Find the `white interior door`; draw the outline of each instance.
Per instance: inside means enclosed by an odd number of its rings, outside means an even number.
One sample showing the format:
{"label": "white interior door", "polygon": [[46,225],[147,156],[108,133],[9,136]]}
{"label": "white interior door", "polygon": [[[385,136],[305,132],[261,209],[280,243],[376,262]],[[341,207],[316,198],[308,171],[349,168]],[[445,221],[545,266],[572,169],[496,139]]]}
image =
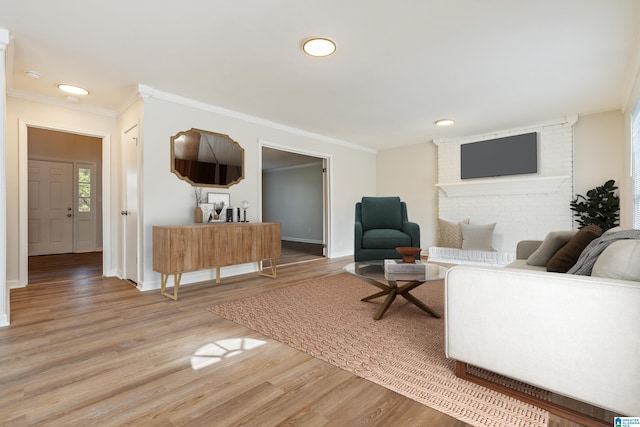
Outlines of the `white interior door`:
{"label": "white interior door", "polygon": [[61,162],[33,160],[28,160],[28,256],[39,255],[69,253],[73,252],[73,164]]}
{"label": "white interior door", "polygon": [[125,193],[126,193],[124,206],[121,213],[124,223],[124,263],[125,279],[138,283],[138,206],[139,201],[138,196],[138,127],[136,126],[126,132],[124,136],[125,152]]}
{"label": "white interior door", "polygon": [[92,252],[96,250],[96,185],[97,181],[95,164],[91,163],[77,163],[75,166],[75,176],[76,188],[75,195],[77,202],[74,217],[75,235],[75,252]]}

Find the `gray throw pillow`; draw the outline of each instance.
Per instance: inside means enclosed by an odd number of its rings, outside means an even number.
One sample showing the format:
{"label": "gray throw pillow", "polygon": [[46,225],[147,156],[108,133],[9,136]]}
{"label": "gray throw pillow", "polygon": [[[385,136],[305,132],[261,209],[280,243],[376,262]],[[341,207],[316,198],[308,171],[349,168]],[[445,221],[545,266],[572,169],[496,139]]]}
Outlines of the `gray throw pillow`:
{"label": "gray throw pillow", "polygon": [[576,233],[576,231],[554,231],[547,234],[541,245],[527,258],[526,263],[533,266],[541,266],[546,267],[547,263],[556,252],[567,243],[569,242]]}
{"label": "gray throw pillow", "polygon": [[636,239],[625,239],[616,241],[612,243],[600,254],[593,267],[591,274],[592,276],[634,281],[640,281],[640,240]]}
{"label": "gray throw pillow", "polygon": [[489,251],[496,251],[493,247],[493,235],[496,223],[480,225],[472,224],[466,224],[462,223],[461,226],[463,238],[462,249]]}

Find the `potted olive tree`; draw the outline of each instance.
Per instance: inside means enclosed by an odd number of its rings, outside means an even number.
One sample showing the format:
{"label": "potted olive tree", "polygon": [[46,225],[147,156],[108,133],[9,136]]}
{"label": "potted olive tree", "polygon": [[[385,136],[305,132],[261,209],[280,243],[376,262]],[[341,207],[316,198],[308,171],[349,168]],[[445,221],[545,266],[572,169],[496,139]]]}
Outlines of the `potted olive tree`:
{"label": "potted olive tree", "polygon": [[578,229],[589,225],[595,225],[605,231],[619,225],[619,213],[620,209],[619,198],[616,194],[617,187],[614,180],[609,180],[601,186],[598,186],[588,191],[585,196],[579,194],[570,202],[570,206],[576,221],[579,225]]}

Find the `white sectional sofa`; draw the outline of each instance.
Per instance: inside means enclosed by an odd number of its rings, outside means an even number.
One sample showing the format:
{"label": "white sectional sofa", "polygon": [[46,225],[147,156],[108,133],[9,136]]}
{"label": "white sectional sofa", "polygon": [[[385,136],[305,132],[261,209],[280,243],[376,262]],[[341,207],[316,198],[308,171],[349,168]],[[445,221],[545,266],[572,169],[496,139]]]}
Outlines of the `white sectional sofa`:
{"label": "white sectional sofa", "polygon": [[[623,415],[640,416],[640,283],[635,276],[640,268],[640,240],[612,245],[601,254],[590,276],[548,272],[544,266],[530,266],[525,261],[541,242],[528,240],[518,245],[516,261],[505,268],[474,266],[455,266],[447,271],[445,283],[446,356],[457,361],[459,375],[465,377],[466,363]],[[612,270],[625,270],[634,280],[615,278],[617,273],[610,274]],[[595,277],[598,272],[611,277]],[[555,412],[553,404],[545,409]],[[627,252],[622,255],[619,248],[624,247]]]}

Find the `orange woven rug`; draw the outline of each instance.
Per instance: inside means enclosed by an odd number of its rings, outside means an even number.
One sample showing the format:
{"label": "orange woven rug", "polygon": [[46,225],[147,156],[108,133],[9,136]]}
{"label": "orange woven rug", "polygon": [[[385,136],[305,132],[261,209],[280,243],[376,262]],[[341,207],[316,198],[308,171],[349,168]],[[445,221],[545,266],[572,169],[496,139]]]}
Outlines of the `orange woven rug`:
{"label": "orange woven rug", "polygon": [[[383,299],[361,303],[361,298],[377,292],[376,288],[355,277],[343,273],[211,307],[210,311],[246,327],[442,412],[475,426],[535,427],[548,425],[548,413],[538,408],[456,377],[454,361],[444,358],[444,321],[430,316],[402,298],[397,298],[381,320],[374,321],[373,316]],[[443,281],[424,284],[411,292],[439,313],[444,314]],[[476,375],[486,375],[526,392],[545,397],[544,391],[485,372],[475,371]]]}

